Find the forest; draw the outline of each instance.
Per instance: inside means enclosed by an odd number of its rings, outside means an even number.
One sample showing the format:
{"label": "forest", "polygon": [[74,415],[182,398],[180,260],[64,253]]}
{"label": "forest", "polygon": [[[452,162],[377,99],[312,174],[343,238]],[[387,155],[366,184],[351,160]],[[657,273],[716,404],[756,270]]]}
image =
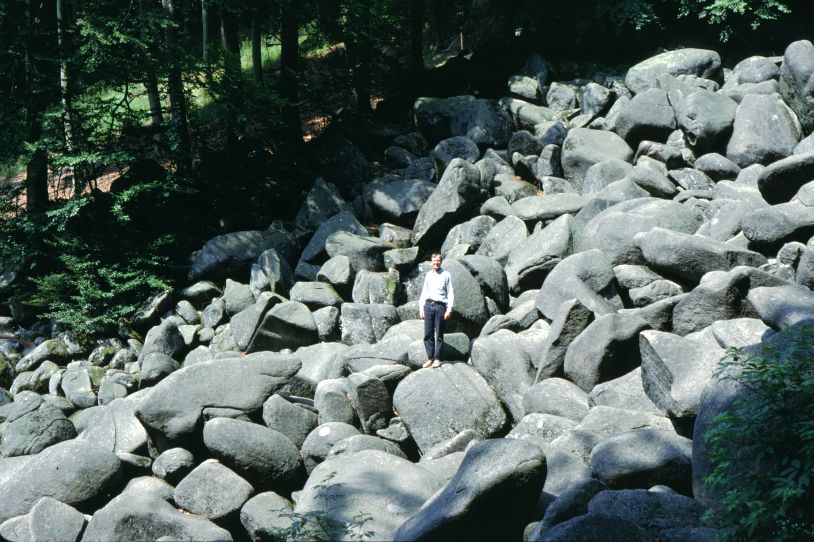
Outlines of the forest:
{"label": "forest", "polygon": [[23,323],[40,316],[89,335],[114,331],[146,298],[185,279],[189,255],[215,234],[291,221],[314,178],[322,175],[337,185],[350,202],[372,174],[387,126],[409,124],[416,97],[470,94],[492,98],[505,91],[505,80],[532,53],[539,53],[566,78],[576,65],[599,71],[619,71],[663,47],[708,46],[736,59],[741,52],[781,55],[791,33],[802,31],[813,10],[804,0],[452,0],[8,0],[0,4],[0,191],[0,295],[6,302],[1,310]]}

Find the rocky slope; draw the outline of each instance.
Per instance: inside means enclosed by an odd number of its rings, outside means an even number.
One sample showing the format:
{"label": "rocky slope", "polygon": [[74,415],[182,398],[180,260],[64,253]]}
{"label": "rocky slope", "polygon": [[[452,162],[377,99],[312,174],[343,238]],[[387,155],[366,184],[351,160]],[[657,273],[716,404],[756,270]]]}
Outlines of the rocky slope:
{"label": "rocky slope", "polygon": [[[0,333],[0,537],[9,540],[254,540],[291,539],[714,540],[714,531],[701,525],[701,513],[718,498],[701,483],[708,466],[702,431],[730,393],[713,376],[726,349],[771,341],[776,331],[814,318],[814,45],[795,41],[781,58],[750,57],[726,71],[714,51],[685,49],[646,59],[621,77],[595,76],[592,80],[549,81],[545,63],[536,57],[508,83],[511,96],[497,102],[468,96],[417,100],[414,131],[393,132],[376,177],[349,203],[330,182],[316,180],[294,227],[231,233],[212,239],[193,257],[188,288],[156,297],[132,322],[144,341],[113,339],[89,346],[69,333],[51,333],[46,326],[20,331],[7,319]],[[425,369],[416,299],[433,250],[442,251],[457,294],[441,369]]]}

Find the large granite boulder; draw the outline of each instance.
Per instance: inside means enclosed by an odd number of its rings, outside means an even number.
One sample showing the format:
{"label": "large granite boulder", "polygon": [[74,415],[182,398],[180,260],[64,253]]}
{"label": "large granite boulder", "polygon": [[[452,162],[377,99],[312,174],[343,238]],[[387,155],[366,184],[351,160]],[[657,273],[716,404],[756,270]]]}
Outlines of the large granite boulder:
{"label": "large granite boulder", "polygon": [[289,301],[274,305],[264,316],[262,321],[257,328],[246,351],[250,352],[277,351],[287,348],[295,348],[316,344],[319,340],[317,327],[313,315],[306,305],[297,301]]}
{"label": "large granite boulder", "polygon": [[535,232],[512,249],[508,256],[505,270],[508,288],[515,294],[540,285],[553,268],[573,251],[574,239],[573,217],[569,215],[563,215],[553,221],[543,229]]}
{"label": "large granite boulder", "polygon": [[180,511],[166,500],[151,492],[132,490],[121,494],[94,513],[86,528],[82,538],[83,542],[106,542],[112,540],[135,542],[164,539],[212,541],[230,541],[234,539],[229,532],[206,519]]}
{"label": "large granite boulder", "polygon": [[487,381],[501,400],[516,423],[526,414],[523,403],[523,394],[533,385],[536,371],[530,354],[519,344],[523,340],[511,331],[501,330],[486,337],[481,337],[474,341],[471,353],[471,364]]}
{"label": "large granite boulder", "polygon": [[512,124],[511,119],[507,112],[501,108],[498,102],[485,99],[477,99],[451,117],[450,132],[455,136],[464,136],[472,141],[481,148],[489,147],[498,148],[504,148],[512,134]]}
{"label": "large granite boulder", "polygon": [[77,433],[73,424],[60,409],[45,401],[38,394],[31,392],[21,392],[15,396],[15,401],[6,408],[3,415],[5,419],[0,425],[0,456],[7,457],[36,454],[54,444],[74,438]]}
{"label": "large granite boulder", "polygon": [[322,178],[317,178],[314,182],[310,191],[301,205],[294,222],[296,228],[295,233],[299,236],[311,234],[322,224],[327,220],[338,213],[344,211],[352,212],[352,206],[343,199],[335,185],[327,182]]}
{"label": "large granite boulder", "polygon": [[84,515],[73,507],[48,497],[43,497],[34,506],[29,513],[6,521],[0,525],[0,538],[14,542],[25,540],[41,540],[73,542],[78,542],[87,522]]}
{"label": "large granite boulder", "polygon": [[729,137],[732,132],[736,112],[738,105],[735,101],[724,95],[707,91],[698,91],[685,96],[676,106],[676,116],[677,122],[690,146],[699,151],[718,149]]}
{"label": "large granite boulder", "polygon": [[642,140],[657,141],[666,141],[667,137],[676,128],[676,119],[673,107],[668,99],[667,92],[661,89],[651,88],[638,94],[617,113],[613,119],[613,130],[629,144],[636,147]]}
{"label": "large granite boulder", "polygon": [[190,436],[202,423],[204,410],[213,405],[248,412],[259,410],[267,398],[285,385],[299,370],[302,364],[299,358],[293,355],[260,352],[240,358],[216,359],[187,366],[168,376],[149,391],[136,411],[136,415],[149,430],[155,431],[172,440]]}
{"label": "large granite boulder", "polygon": [[379,222],[389,221],[399,225],[412,226],[419,210],[429,197],[435,187],[433,183],[418,179],[406,179],[391,182],[375,188],[368,193],[367,200]]}
{"label": "large granite boulder", "polygon": [[179,482],[175,489],[173,499],[178,506],[195,515],[214,520],[223,519],[236,514],[247,500],[255,493],[251,484],[231,470],[214,459],[208,459],[201,463]]}
{"label": "large granite boulder", "polygon": [[[317,466],[312,472],[297,499],[294,512],[306,521],[304,528],[326,536],[332,540],[350,540],[358,528],[370,533],[370,537],[377,540],[393,540],[399,526],[443,485],[444,480],[430,471],[403,458],[377,450],[366,450],[352,454],[343,454]],[[309,519],[315,515],[319,516],[319,520]]]}
{"label": "large granite boulder", "polygon": [[617,378],[627,373],[640,364],[638,337],[640,332],[650,327],[646,321],[634,313],[615,313],[601,315],[589,325],[569,345],[564,358],[564,370],[567,377],[586,392],[590,392],[596,384]]}
{"label": "large granite boulder", "polygon": [[806,133],[811,133],[814,129],[814,45],[808,40],[800,40],[792,43],[786,48],[780,70],[779,92],[785,101],[797,115]]}
{"label": "large granite boulder", "polygon": [[591,464],[595,476],[612,488],[648,488],[654,485],[665,485],[681,493],[689,494],[691,490],[692,466],[692,441],[668,431],[649,428],[631,430],[611,437],[598,444],[591,452]]}
{"label": "large granite boulder", "polygon": [[646,262],[657,270],[692,281],[699,281],[703,275],[711,271],[727,271],[739,265],[743,265],[756,267],[766,263],[766,258],[759,253],[725,243],[702,237],[656,227],[645,233],[638,234],[635,239]]}
{"label": "large granite boulder", "polygon": [[777,96],[753,94],[747,94],[742,100],[736,111],[732,135],[726,148],[726,157],[743,168],[755,163],[767,165],[773,162],[790,156],[802,136],[799,122],[793,112]]}
{"label": "large granite boulder", "polygon": [[447,485],[398,528],[393,540],[482,540],[519,539],[530,518],[546,478],[546,458],[541,448],[529,442],[511,439],[497,439],[478,442],[468,449],[457,472]]}
{"label": "large granite boulder", "polygon": [[658,78],[663,74],[669,74],[675,76],[686,74],[709,79],[719,78],[721,70],[721,58],[715,51],[689,48],[665,52],[645,60],[630,68],[625,77],[625,84],[635,95],[651,88],[656,87]]}
{"label": "large granite boulder", "polygon": [[190,282],[203,278],[220,279],[228,277],[240,278],[246,275],[254,261],[266,250],[273,248],[290,263],[294,258],[296,249],[293,237],[285,231],[277,229],[270,229],[263,232],[259,231],[244,231],[224,234],[213,238],[206,242],[199,252],[195,256],[189,272]]}
{"label": "large granite boulder", "polygon": [[10,518],[28,513],[41,498],[47,496],[80,509],[105,495],[119,480],[122,473],[122,463],[114,454],[84,440],[74,439],[61,442],[47,448],[38,454],[14,458],[0,459],[0,523]]}
{"label": "large granite boulder", "polygon": [[790,201],[804,185],[814,179],[814,151],[805,153],[797,154],[774,162],[761,171],[757,180],[759,190],[765,201],[773,205]]}
{"label": "large granite boulder", "polygon": [[616,286],[612,263],[600,249],[594,249],[581,252],[569,256],[556,265],[546,278],[536,298],[537,307],[542,314],[550,319],[555,318],[562,303],[570,299],[575,299],[597,314],[611,313],[623,307]]}
{"label": "large granite boulder", "polygon": [[400,382],[393,395],[393,404],[422,453],[467,429],[473,429],[483,438],[491,437],[501,430],[506,422],[506,415],[496,394],[481,375],[474,368],[462,363],[446,363],[438,369],[418,370]]}
{"label": "large granite boulder", "polygon": [[468,215],[484,198],[486,187],[482,186],[480,172],[477,167],[462,159],[453,159],[444,172],[436,188],[418,212],[413,229],[413,239],[416,244],[423,247],[439,245],[450,228]]}
{"label": "large granite boulder", "polygon": [[712,380],[719,361],[726,351],[713,341],[694,340],[669,333],[652,330],[642,331],[639,337],[641,357],[641,376],[645,392],[652,401],[672,418],[682,418],[695,417],[698,412],[703,389]]}
{"label": "large granite boulder", "polygon": [[634,153],[628,144],[615,133],[584,128],[576,128],[569,130],[562,146],[561,162],[565,177],[573,186],[579,194],[582,190],[582,184],[588,169],[595,164],[610,159],[617,159],[628,163],[632,160]]}
{"label": "large granite boulder", "polygon": [[229,418],[219,417],[205,422],[203,430],[203,442],[212,455],[247,480],[251,480],[253,487],[285,492],[299,487],[306,475],[297,445],[283,434],[262,425]]}
{"label": "large granite boulder", "polygon": [[655,198],[639,198],[614,205],[596,215],[582,229],[578,243],[579,250],[599,249],[609,258],[614,265],[625,264],[643,264],[645,260],[635,240],[637,233],[646,232],[657,227],[692,235],[700,224],[698,219],[688,207],[672,201]]}

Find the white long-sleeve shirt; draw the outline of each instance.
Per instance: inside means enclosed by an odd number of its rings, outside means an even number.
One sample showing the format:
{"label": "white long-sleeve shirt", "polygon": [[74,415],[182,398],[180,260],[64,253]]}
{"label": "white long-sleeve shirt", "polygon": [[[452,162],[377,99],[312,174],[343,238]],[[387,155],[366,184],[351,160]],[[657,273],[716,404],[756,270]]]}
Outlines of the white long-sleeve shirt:
{"label": "white long-sleeve shirt", "polygon": [[427,300],[431,300],[446,303],[447,312],[451,310],[454,302],[454,293],[452,284],[451,275],[442,268],[437,273],[433,268],[427,272],[419,299],[419,307],[422,311]]}

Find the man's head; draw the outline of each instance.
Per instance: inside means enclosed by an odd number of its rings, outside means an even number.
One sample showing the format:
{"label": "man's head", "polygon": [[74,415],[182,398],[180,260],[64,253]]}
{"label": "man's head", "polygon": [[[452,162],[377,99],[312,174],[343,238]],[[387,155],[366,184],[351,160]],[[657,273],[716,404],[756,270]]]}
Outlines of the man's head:
{"label": "man's head", "polygon": [[431,256],[431,260],[432,268],[437,271],[440,269],[442,262],[442,257],[440,253],[433,253]]}

